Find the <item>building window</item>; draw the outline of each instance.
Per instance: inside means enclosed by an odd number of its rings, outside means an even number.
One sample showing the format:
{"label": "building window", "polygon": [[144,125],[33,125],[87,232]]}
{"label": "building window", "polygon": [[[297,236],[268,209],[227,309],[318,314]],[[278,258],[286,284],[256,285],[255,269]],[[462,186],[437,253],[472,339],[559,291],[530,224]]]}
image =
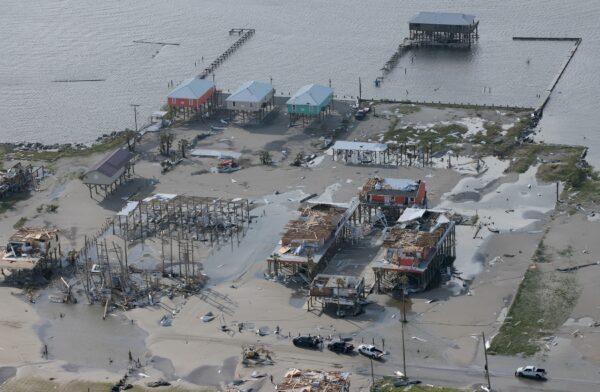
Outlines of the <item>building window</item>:
{"label": "building window", "polygon": [[233,107],[235,107],[235,101],[233,101],[232,104]]}

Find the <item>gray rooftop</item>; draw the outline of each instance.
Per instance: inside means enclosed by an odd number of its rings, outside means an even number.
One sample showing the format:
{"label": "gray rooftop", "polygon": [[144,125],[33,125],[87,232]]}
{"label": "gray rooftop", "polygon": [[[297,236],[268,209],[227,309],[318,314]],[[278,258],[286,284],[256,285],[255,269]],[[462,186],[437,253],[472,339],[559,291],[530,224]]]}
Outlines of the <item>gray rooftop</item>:
{"label": "gray rooftop", "polygon": [[126,166],[133,156],[132,153],[124,149],[119,149],[108,155],[91,167],[89,171],[97,171],[109,177],[113,176],[120,170]]}
{"label": "gray rooftop", "polygon": [[466,14],[458,13],[436,12],[420,12],[409,21],[409,23],[414,24],[448,25],[467,26],[476,23],[475,16]]}

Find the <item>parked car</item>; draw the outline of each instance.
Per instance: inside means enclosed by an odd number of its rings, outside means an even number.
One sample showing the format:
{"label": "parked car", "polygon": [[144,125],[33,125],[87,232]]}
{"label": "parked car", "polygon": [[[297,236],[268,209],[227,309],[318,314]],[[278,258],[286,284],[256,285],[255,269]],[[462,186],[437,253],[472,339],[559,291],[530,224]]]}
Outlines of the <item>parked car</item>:
{"label": "parked car", "polygon": [[363,120],[366,116],[367,112],[365,110],[361,109],[360,109],[354,114],[355,119],[359,120]]}
{"label": "parked car", "polygon": [[545,369],[538,368],[534,366],[528,365],[530,366],[520,367],[515,371],[515,376],[519,377],[532,378],[540,380],[546,379],[547,374]]}
{"label": "parked car", "polygon": [[384,355],[383,351],[378,349],[374,346],[372,345],[368,345],[362,344],[358,346],[358,352],[363,355],[373,359],[381,359]]}
{"label": "parked car", "polygon": [[322,343],[322,339],[320,337],[316,336],[300,336],[293,338],[292,342],[296,347],[316,349],[319,348]]}
{"label": "parked car", "polygon": [[338,353],[348,354],[353,352],[354,350],[354,346],[346,341],[341,340],[339,341],[334,341],[328,344],[327,347],[330,351]]}

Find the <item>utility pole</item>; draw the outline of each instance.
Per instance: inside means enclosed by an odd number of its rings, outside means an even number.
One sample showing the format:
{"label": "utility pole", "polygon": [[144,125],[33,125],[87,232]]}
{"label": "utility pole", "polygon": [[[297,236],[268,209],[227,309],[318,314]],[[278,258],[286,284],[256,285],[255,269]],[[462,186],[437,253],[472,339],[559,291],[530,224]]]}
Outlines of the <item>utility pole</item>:
{"label": "utility pole", "polygon": [[486,342],[485,335],[483,331],[482,333],[483,345],[484,349],[485,363],[485,372],[487,380],[488,386],[488,390],[490,391],[492,390],[491,385],[489,370],[488,360]]}
{"label": "utility pole", "polygon": [[371,370],[372,383],[372,387],[374,387],[375,382],[374,377],[374,373],[373,360],[374,359],[370,358]]}
{"label": "utility pole", "polygon": [[362,84],[360,76],[358,81],[359,83],[359,93],[358,102],[360,105],[360,103],[362,99]]}
{"label": "utility pole", "polygon": [[134,115],[135,129],[136,133],[138,131],[137,118],[137,107],[141,106],[138,104],[130,104],[130,106],[132,106],[134,111]]}
{"label": "utility pole", "polygon": [[406,378],[407,378],[406,366],[406,358],[405,345],[404,328],[404,324],[402,321],[401,326],[402,348],[403,362],[403,377]]}
{"label": "utility pole", "polygon": [[407,322],[406,313],[406,291],[408,280],[409,280],[406,274],[403,274],[399,279],[402,286],[402,323],[406,323]]}

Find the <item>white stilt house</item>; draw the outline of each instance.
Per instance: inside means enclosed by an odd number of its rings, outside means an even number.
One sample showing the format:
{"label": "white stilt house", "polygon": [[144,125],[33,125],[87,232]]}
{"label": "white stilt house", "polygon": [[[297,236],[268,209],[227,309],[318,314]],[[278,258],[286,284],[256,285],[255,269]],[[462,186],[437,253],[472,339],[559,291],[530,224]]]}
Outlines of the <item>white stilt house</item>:
{"label": "white stilt house", "polygon": [[275,90],[271,84],[265,82],[255,81],[250,81],[245,83],[226,99],[226,107],[230,112],[233,118],[236,114],[241,114],[243,122],[254,120],[261,121],[274,109],[274,98]]}

